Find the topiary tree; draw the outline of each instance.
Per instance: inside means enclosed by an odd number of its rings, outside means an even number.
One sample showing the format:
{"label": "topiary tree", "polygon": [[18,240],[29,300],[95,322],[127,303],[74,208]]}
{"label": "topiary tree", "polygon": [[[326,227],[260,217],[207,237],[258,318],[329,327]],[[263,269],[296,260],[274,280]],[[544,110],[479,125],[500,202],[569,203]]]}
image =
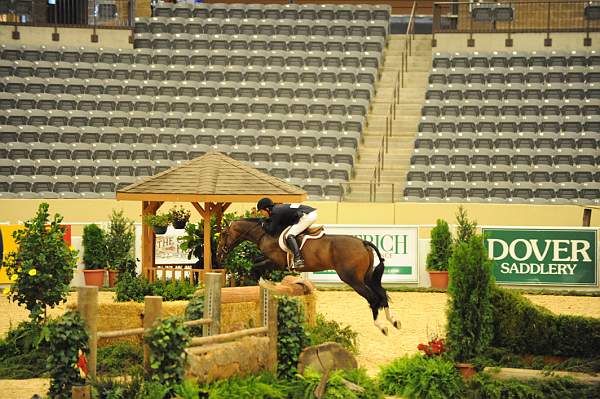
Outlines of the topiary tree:
{"label": "topiary tree", "polygon": [[434,271],[444,271],[448,270],[448,266],[449,260],[452,254],[452,238],[449,227],[447,222],[441,219],[437,219],[436,225],[431,232],[430,252],[427,256],[426,263],[427,270]]}
{"label": "topiary tree", "polygon": [[77,251],[71,250],[64,240],[65,230],[59,223],[64,219],[57,214],[49,221],[48,203],[41,203],[35,217],[25,223],[24,228],[14,232],[13,237],[18,249],[9,253],[3,262],[9,277],[14,283],[7,293],[10,299],[24,305],[30,312],[30,317],[35,323],[46,319],[47,307],[53,308],[57,305],[66,301],[66,297],[76,264]]}
{"label": "topiary tree", "polygon": [[100,227],[95,224],[89,224],[84,227],[82,242],[84,249],[83,262],[87,270],[102,269],[106,267],[108,258],[108,252],[107,243],[104,231]]}
{"label": "topiary tree", "polygon": [[448,291],[450,297],[448,311],[447,339],[450,355],[459,361],[463,361],[483,353],[489,345],[493,337],[493,309],[491,300],[493,284],[492,269],[492,263],[487,257],[487,252],[484,246],[482,236],[474,235],[466,242],[459,242],[455,245],[453,254],[450,260],[449,271],[450,281]]}
{"label": "topiary tree", "polygon": [[456,241],[465,243],[469,242],[470,238],[476,234],[477,224],[476,222],[469,219],[466,211],[462,205],[458,207],[458,212],[456,218],[457,222]]}
{"label": "topiary tree", "polygon": [[[135,256],[133,252],[135,241],[135,229],[133,221],[129,218],[125,217],[122,210],[117,211],[113,210],[110,219],[109,229],[106,235],[107,251],[107,263],[109,268],[116,270],[120,273],[130,272],[135,271]],[[132,266],[134,270],[130,270]]]}

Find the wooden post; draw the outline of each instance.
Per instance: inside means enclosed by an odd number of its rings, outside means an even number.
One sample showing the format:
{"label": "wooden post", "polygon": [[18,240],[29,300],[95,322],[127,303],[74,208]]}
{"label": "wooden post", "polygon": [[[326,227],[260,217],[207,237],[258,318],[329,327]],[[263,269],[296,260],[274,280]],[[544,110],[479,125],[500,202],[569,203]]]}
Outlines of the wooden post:
{"label": "wooden post", "polygon": [[[162,296],[145,296],[144,305],[145,303],[143,322],[143,329],[151,328],[156,320],[162,317]],[[150,351],[148,345],[144,343],[143,347],[144,349],[144,368],[148,371],[150,371]]]}
{"label": "wooden post", "polygon": [[221,290],[222,282],[220,273],[213,273],[207,272],[204,277],[205,281],[205,285],[204,318],[209,318],[213,320],[211,324],[203,326],[203,336],[215,335],[220,333],[221,294]]}
{"label": "wooden post", "polygon": [[278,335],[277,320],[277,302],[272,293],[267,289],[261,287],[259,296],[260,304],[260,314],[262,325],[267,326],[268,330],[267,335],[269,339],[269,356],[268,361],[269,369],[272,373],[277,371],[277,339]]}
{"label": "wooden post", "polygon": [[212,268],[212,263],[211,240],[211,219],[213,204],[207,202],[204,208],[205,210],[204,223],[204,269],[209,272]]}
{"label": "wooden post", "polygon": [[162,204],[162,202],[156,202],[142,201],[142,275],[152,282],[155,280],[154,264],[155,258],[155,236],[152,229],[144,220],[145,216],[150,215],[155,215],[157,211]]}
{"label": "wooden post", "polygon": [[91,386],[89,385],[84,385],[82,386],[73,386],[72,389],[72,399],[90,399],[92,398],[91,393]]}
{"label": "wooden post", "polygon": [[90,379],[91,378],[94,382],[96,378],[97,350],[97,324],[98,302],[98,287],[88,286],[79,287],[78,292],[77,308],[79,313],[85,324],[85,327],[89,337],[88,343],[89,349],[89,354],[87,358]]}
{"label": "wooden post", "polygon": [[591,223],[592,208],[584,208],[583,217],[582,227],[590,227]]}

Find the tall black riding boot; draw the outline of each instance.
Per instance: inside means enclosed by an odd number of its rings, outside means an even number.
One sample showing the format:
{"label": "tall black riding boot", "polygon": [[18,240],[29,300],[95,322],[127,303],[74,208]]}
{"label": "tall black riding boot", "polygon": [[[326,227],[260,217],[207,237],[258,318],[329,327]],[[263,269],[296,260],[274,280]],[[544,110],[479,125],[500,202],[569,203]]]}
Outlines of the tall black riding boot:
{"label": "tall black riding boot", "polygon": [[298,246],[295,236],[291,235],[290,235],[286,237],[286,242],[288,246],[292,251],[294,255],[293,264],[293,268],[295,269],[304,267],[304,260]]}

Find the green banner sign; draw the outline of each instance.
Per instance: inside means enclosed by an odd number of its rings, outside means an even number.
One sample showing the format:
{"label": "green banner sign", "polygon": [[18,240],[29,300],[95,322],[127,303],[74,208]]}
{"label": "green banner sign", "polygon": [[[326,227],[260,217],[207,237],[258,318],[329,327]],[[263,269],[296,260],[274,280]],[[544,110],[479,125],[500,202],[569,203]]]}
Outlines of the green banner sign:
{"label": "green banner sign", "polygon": [[549,229],[483,228],[488,255],[493,262],[493,271],[497,282],[503,284],[582,285],[597,286],[597,229]]}

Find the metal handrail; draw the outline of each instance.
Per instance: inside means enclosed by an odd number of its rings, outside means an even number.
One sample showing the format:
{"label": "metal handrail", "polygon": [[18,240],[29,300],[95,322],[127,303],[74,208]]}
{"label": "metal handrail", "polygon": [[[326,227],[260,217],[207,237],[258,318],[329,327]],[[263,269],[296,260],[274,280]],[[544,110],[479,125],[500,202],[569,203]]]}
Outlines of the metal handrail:
{"label": "metal handrail", "polygon": [[[357,181],[340,183],[340,187],[344,189],[351,189],[352,187],[361,186],[363,187],[368,186],[369,190],[369,201],[374,202],[393,202],[395,201],[396,193],[398,188],[398,184],[393,182],[381,182],[378,184],[370,180],[366,180],[362,181]],[[381,191],[383,188],[387,188],[391,189],[386,193]]]}
{"label": "metal handrail", "polygon": [[[434,41],[437,33],[546,33],[547,38],[551,32],[600,32],[600,21],[585,18],[583,7],[589,4],[589,0],[555,0],[551,1],[515,0],[500,3],[505,6],[510,6],[513,10],[514,16],[507,21],[473,21],[471,13],[472,1],[461,0],[456,2],[442,1],[433,2],[433,26],[432,33]],[[446,19],[455,23],[441,23]]]}
{"label": "metal handrail", "polygon": [[377,157],[376,165],[375,165],[370,183],[370,197],[371,201],[375,201],[377,194],[377,186],[381,184],[381,175],[384,168],[385,160],[385,156],[389,151],[389,139],[392,135],[393,127],[393,122],[396,118],[397,104],[399,103],[400,87],[400,78],[401,74],[398,72],[394,80],[393,89],[393,95],[392,102],[388,108],[388,111],[386,117],[385,131],[381,141]]}
{"label": "metal handrail", "polygon": [[415,0],[413,3],[405,37],[405,51],[410,57],[412,54],[412,39],[414,39],[414,26],[415,16],[417,1]]}

